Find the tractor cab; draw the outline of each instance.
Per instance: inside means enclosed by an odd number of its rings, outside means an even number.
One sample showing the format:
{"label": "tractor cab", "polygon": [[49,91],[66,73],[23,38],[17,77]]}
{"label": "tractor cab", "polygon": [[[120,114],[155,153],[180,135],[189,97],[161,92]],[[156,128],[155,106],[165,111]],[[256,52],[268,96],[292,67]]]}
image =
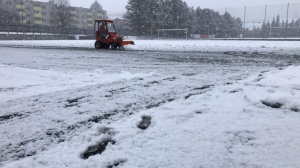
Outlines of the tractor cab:
{"label": "tractor cab", "polygon": [[95,20],[95,22],[94,29],[96,38],[95,47],[97,49],[107,49],[111,48],[112,49],[123,48],[124,45],[134,44],[134,42],[132,41],[124,41],[123,38],[117,35],[116,30],[114,24],[112,20]]}

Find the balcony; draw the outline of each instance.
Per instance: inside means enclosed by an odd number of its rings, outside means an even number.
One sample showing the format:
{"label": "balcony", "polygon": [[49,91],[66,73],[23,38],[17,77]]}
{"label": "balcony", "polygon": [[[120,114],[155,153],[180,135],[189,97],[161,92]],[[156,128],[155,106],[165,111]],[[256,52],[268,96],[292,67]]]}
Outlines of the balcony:
{"label": "balcony", "polygon": [[34,15],[35,18],[42,18],[42,14],[36,13]]}
{"label": "balcony", "polygon": [[89,12],[87,12],[87,16],[93,16],[93,13]]}
{"label": "balcony", "polygon": [[34,11],[41,11],[43,9],[40,7],[33,7]]}
{"label": "balcony", "polygon": [[[23,20],[23,24],[26,24],[26,20]],[[22,24],[22,20],[19,20],[19,23]]]}
{"label": "balcony", "polygon": [[75,15],[76,13],[76,11],[70,11],[70,13]]}
{"label": "balcony", "polygon": [[89,24],[86,26],[90,27],[93,27],[93,24]]}
{"label": "balcony", "polygon": [[98,13],[98,17],[102,17],[103,15],[104,14]]}
{"label": "balcony", "polygon": [[44,23],[41,21],[34,21],[34,24],[37,25],[42,25]]}
{"label": "balcony", "polygon": [[25,6],[23,5],[16,5],[16,9],[25,9]]}
{"label": "balcony", "polygon": [[24,12],[19,12],[20,16],[23,17],[21,16],[25,17],[26,15],[26,13]]}
{"label": "balcony", "polygon": [[87,21],[93,21],[93,18],[87,18]]}

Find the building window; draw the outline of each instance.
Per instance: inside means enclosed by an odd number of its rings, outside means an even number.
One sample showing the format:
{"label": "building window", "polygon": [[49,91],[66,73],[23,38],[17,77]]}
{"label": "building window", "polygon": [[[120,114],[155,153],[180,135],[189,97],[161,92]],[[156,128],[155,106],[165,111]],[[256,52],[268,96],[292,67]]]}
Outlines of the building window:
{"label": "building window", "polygon": [[6,1],[6,5],[12,5],[11,1]]}
{"label": "building window", "polygon": [[30,7],[25,7],[25,10],[30,10]]}
{"label": "building window", "polygon": [[42,9],[46,9],[45,4],[44,6],[43,4]]}
{"label": "building window", "polygon": [[39,21],[43,20],[40,18],[34,18],[34,20]]}
{"label": "building window", "polygon": [[46,16],[46,12],[42,12],[42,15],[45,16]]}
{"label": "building window", "polygon": [[31,22],[30,21],[26,21],[26,24],[31,24]]}
{"label": "building window", "polygon": [[26,17],[29,18],[32,16],[30,14],[26,14]]}

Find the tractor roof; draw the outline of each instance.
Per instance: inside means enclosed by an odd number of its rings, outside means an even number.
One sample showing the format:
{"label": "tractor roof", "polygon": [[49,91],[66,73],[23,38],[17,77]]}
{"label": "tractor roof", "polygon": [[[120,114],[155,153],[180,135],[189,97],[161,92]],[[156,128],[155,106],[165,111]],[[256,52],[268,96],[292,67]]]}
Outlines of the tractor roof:
{"label": "tractor roof", "polygon": [[113,22],[113,20],[95,20],[95,22]]}

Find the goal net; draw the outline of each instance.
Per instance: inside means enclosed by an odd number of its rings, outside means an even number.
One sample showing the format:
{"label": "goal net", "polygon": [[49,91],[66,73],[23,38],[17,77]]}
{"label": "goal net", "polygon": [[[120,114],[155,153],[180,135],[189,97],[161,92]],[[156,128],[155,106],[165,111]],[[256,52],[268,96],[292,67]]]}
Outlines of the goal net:
{"label": "goal net", "polygon": [[183,38],[187,39],[188,37],[187,32],[188,34],[188,29],[158,29],[158,39],[162,39],[175,38]]}
{"label": "goal net", "polygon": [[281,38],[286,37],[291,38],[298,37],[299,39],[300,35],[300,27],[271,27],[268,33],[268,37],[271,38]]}

